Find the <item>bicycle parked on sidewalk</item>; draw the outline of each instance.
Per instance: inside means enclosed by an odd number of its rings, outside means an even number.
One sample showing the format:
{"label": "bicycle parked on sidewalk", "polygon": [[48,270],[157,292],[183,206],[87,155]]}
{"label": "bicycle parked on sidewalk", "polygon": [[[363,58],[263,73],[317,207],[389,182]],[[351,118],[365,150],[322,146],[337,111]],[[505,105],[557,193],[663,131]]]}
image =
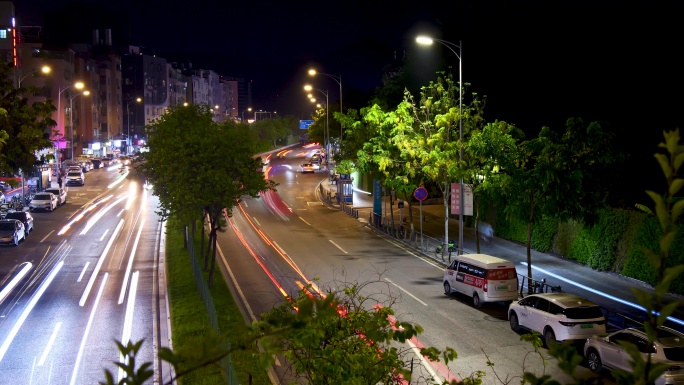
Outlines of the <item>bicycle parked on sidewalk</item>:
{"label": "bicycle parked on sidewalk", "polygon": [[[457,251],[458,247],[453,240],[449,240],[448,247],[449,258],[451,258],[451,253]],[[435,256],[437,257],[441,256],[443,260],[444,255],[443,257],[444,242],[443,242],[435,248]]]}

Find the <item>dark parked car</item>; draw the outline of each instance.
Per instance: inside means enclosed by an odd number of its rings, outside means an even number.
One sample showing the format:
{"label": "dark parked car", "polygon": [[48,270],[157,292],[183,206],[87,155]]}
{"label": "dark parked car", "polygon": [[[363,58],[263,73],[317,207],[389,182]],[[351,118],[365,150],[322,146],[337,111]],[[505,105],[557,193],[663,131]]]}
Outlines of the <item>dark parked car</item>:
{"label": "dark parked car", "polygon": [[14,219],[19,220],[23,223],[26,236],[33,231],[34,225],[33,226],[34,220],[31,214],[27,212],[23,211],[17,211],[13,212],[8,212],[4,219]]}

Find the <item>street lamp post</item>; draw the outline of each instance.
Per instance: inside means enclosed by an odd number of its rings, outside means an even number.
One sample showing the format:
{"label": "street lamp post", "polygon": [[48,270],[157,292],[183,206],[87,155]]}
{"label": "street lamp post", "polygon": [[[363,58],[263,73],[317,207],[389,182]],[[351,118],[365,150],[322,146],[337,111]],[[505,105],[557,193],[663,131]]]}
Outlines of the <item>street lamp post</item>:
{"label": "street lamp post", "polygon": [[23,80],[30,76],[34,76],[39,73],[48,74],[51,72],[51,68],[47,65],[42,67],[40,71],[34,71],[22,77],[18,80],[18,87],[16,88],[21,88],[21,84]]}
{"label": "street lamp post", "polygon": [[[66,90],[70,88],[74,87],[79,90],[84,89],[84,83],[80,82],[59,89],[58,94],[58,104],[57,111],[58,109],[57,126],[57,131],[61,133],[60,127],[61,121],[61,94]],[[57,150],[55,154],[59,171],[61,168],[61,163],[59,157],[59,153]]]}
{"label": "street lamp post", "polygon": [[244,116],[245,112],[249,111],[250,113],[252,110],[251,106],[250,108],[246,108],[248,109],[242,111],[242,121],[245,122],[245,120]]}
{"label": "street lamp post", "polygon": [[[440,39],[436,39],[424,36],[417,36],[416,43],[424,45],[431,45],[435,41],[443,45],[453,52],[457,57],[459,61],[459,164],[462,163],[463,138],[462,121],[462,105],[463,93],[462,70],[462,40],[457,44]],[[459,232],[458,253],[459,255],[463,254],[463,250],[464,204],[464,191],[462,172],[459,184]],[[447,229],[445,239],[446,244],[448,245],[448,215],[446,221]],[[454,49],[454,47],[458,49],[458,53]]]}
{"label": "street lamp post", "polygon": [[138,98],[128,100],[126,106],[127,104],[127,136],[126,145],[127,143],[126,154],[130,155],[131,150],[132,146],[132,141],[130,141],[130,120],[131,120],[129,107],[130,103],[134,101],[138,103],[139,103],[143,100],[139,97],[136,97]]}
{"label": "street lamp post", "polygon": [[[329,144],[329,92],[320,89],[316,89],[309,85],[305,85],[304,90],[308,91],[315,90],[322,93],[326,98],[326,129],[324,135],[324,140],[327,153],[325,159],[326,169],[328,168]],[[310,97],[311,100],[315,102],[315,99]]]}
{"label": "street lamp post", "polygon": [[71,150],[70,152],[72,162],[74,158],[74,143],[73,122],[73,99],[81,95],[87,96],[91,93],[90,92],[86,90],[81,93],[75,95],[69,98],[70,102],[70,112],[69,116],[70,120],[70,142]]}
{"label": "street lamp post", "polygon": [[[318,72],[314,69],[309,69],[308,74],[312,76],[318,75],[317,74],[326,76],[332,79],[339,85],[340,103],[340,113],[343,113],[342,92],[342,79],[341,75],[337,76],[325,73]],[[341,145],[342,141],[343,129],[342,125],[340,125],[340,152],[341,150]]]}

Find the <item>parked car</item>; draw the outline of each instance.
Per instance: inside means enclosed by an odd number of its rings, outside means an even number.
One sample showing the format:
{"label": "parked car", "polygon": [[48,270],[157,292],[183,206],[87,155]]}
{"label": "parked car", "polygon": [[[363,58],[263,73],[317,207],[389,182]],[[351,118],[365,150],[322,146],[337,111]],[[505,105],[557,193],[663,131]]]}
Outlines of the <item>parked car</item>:
{"label": "parked car", "polygon": [[67,175],[66,178],[66,185],[76,184],[79,185],[83,186],[85,183],[85,178],[83,172],[79,170],[78,171],[74,170],[70,170]]}
{"label": "parked car", "polygon": [[99,169],[104,166],[103,165],[102,159],[98,158],[95,158],[91,160],[94,169]]}
{"label": "parked car", "polygon": [[20,220],[12,219],[4,219],[0,221],[0,243],[5,244],[12,244],[16,246],[26,237],[23,224]]}
{"label": "parked car", "polygon": [[58,199],[58,205],[62,205],[66,203],[67,199],[67,195],[66,191],[62,188],[48,188],[44,190],[44,192],[48,192],[54,194]]}
{"label": "parked car", "polygon": [[584,352],[589,368],[593,371],[599,373],[603,368],[610,369],[620,369],[631,372],[632,368],[630,364],[632,358],[620,342],[628,342],[634,344],[645,359],[649,353],[654,362],[668,364],[669,368],[655,381],[655,385],[667,385],[684,383],[684,335],[674,330],[664,327],[657,329],[657,337],[652,345],[648,345],[648,338],[645,331],[634,328],[629,328],[606,335],[595,335],[587,339],[584,346]]}
{"label": "parked car", "polygon": [[311,172],[312,173],[315,171],[314,166],[313,164],[309,163],[305,163],[300,165],[300,172],[303,173]]}
{"label": "parked car", "polygon": [[4,219],[14,219],[19,220],[23,223],[24,227],[25,235],[29,234],[33,231],[34,225],[34,220],[31,214],[25,211],[11,211],[6,214]]}
{"label": "parked car", "polygon": [[0,191],[0,204],[5,203],[6,199],[4,193]]}
{"label": "parked car", "polygon": [[32,199],[29,204],[29,210],[31,211],[39,209],[47,210],[48,211],[52,211],[57,208],[58,204],[58,198],[54,194],[47,192],[42,192],[34,195]]}
{"label": "parked car", "polygon": [[606,320],[599,306],[588,300],[573,294],[565,293],[541,293],[529,295],[519,301],[511,303],[509,307],[508,317],[511,329],[517,332],[522,328],[541,333],[544,344],[548,347],[551,341],[583,340],[595,334],[602,334],[606,332]]}

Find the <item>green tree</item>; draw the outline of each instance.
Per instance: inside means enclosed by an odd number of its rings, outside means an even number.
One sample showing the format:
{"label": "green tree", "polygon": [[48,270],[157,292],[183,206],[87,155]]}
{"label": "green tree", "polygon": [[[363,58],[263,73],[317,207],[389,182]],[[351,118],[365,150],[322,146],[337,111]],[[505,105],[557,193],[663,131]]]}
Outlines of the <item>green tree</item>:
{"label": "green tree", "polygon": [[153,124],[147,127],[150,150],[142,167],[143,172],[154,187],[155,194],[159,197],[162,217],[172,213],[185,223],[193,223],[198,219],[207,219],[209,223],[209,239],[213,249],[209,279],[211,286],[215,269],[216,249],[216,234],[227,216],[231,216],[233,207],[245,196],[257,197],[259,192],[275,188],[275,183],[264,179],[260,160],[253,157],[254,150],[257,145],[250,134],[250,126],[229,122],[219,125],[212,121],[212,114],[206,106],[193,106],[173,108]]}
{"label": "green tree", "polygon": [[483,129],[473,131],[464,146],[465,157],[468,175],[465,179],[472,187],[474,201],[476,240],[476,252],[480,252],[479,224],[482,197],[490,197],[496,200],[500,195],[501,190],[509,181],[510,175],[503,171],[512,169],[518,152],[517,145],[524,135],[521,130],[512,125],[502,121],[498,121],[484,125]]}
{"label": "green tree", "polygon": [[53,146],[50,136],[50,130],[56,123],[51,118],[51,113],[56,110],[49,100],[42,102],[36,102],[30,105],[23,95],[28,91],[24,88],[14,89],[12,68],[3,61],[0,65],[0,110],[4,111],[0,116],[0,143],[5,144],[0,146],[0,170],[16,174],[20,168],[25,172],[31,172],[36,165],[37,161],[35,154],[39,151]]}
{"label": "green tree", "polygon": [[532,226],[546,216],[562,221],[571,218],[583,221],[592,221],[600,207],[605,207],[607,195],[602,193],[604,184],[598,181],[598,176],[603,175],[615,165],[620,158],[612,147],[613,135],[605,130],[597,121],[586,125],[581,119],[573,118],[567,121],[564,133],[559,134],[548,127],[543,127],[537,137],[520,143],[514,166],[506,171],[510,176],[502,189],[506,197],[505,206],[506,215],[510,218],[517,218],[527,223],[527,235],[526,246],[528,270],[528,278],[532,278],[531,243]]}
{"label": "green tree", "polygon": [[259,120],[251,124],[252,129],[258,133],[258,140],[263,143],[270,143],[274,149],[279,143],[279,140],[282,145],[284,139],[292,132],[292,127],[297,123],[293,117],[278,117]]}

